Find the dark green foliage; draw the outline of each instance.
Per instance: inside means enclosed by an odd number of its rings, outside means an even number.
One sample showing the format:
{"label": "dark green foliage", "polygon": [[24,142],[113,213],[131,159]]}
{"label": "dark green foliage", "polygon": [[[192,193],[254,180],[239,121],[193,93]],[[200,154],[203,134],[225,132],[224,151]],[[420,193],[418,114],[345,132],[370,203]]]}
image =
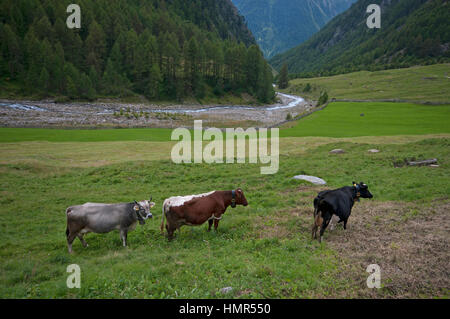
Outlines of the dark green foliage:
{"label": "dark green foliage", "polygon": [[318,102],[318,106],[322,105],[326,103],[327,103],[328,99],[328,95],[326,91],[324,92],[322,92],[319,98]]}
{"label": "dark green foliage", "polygon": [[[67,96],[73,99],[93,99],[97,96],[121,97],[138,94],[154,100],[181,100],[185,97],[195,97],[200,100],[213,91],[219,97],[226,90],[237,94],[248,92],[263,101],[270,101],[273,91],[267,83],[272,79],[264,72],[268,66],[242,18],[231,3],[226,0],[185,1],[181,0],[115,0],[77,1],[81,9],[81,29],[68,29],[65,22],[68,15],[65,8],[73,1],[65,0],[3,0],[0,7],[0,81],[4,79],[15,81],[22,90],[23,95]],[[246,86],[247,78],[251,78],[250,84]],[[242,69],[248,65],[248,73]]]}
{"label": "dark green foliage", "polygon": [[289,85],[289,79],[287,63],[286,65],[285,63],[281,69],[279,76],[278,87],[281,89],[286,89]]}
{"label": "dark green foliage", "polygon": [[310,83],[308,83],[305,85],[305,89],[304,87],[303,92],[306,92],[304,93],[309,92],[311,91],[311,87]]}
{"label": "dark green foliage", "polygon": [[423,0],[400,0],[384,1],[381,6],[381,29],[369,29],[366,24],[366,20],[369,15],[365,13],[367,7],[373,0],[360,0],[347,11],[335,18],[309,40],[301,45],[275,57],[269,62],[278,70],[287,62],[290,71],[300,77],[326,76],[363,70],[373,71],[387,69],[408,67],[413,65],[443,63],[450,61],[450,52],[448,44],[450,40],[450,13],[448,1],[444,0],[427,1]]}

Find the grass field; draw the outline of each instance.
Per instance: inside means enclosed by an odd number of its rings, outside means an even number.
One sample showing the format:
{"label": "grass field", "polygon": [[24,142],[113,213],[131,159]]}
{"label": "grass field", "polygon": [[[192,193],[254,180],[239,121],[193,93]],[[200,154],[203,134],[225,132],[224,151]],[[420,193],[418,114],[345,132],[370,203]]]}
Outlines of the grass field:
{"label": "grass field", "polygon": [[[277,175],[265,176],[259,174],[259,165],[176,165],[169,160],[171,143],[143,142],[52,143],[44,142],[0,143],[0,240],[0,297],[126,298],[131,297],[154,298],[221,298],[220,288],[230,286],[235,289],[226,297],[243,298],[354,297],[396,297],[405,295],[419,297],[448,297],[448,270],[439,264],[418,266],[414,270],[421,272],[422,284],[412,288],[407,278],[397,278],[395,271],[412,252],[406,251],[394,261],[372,251],[359,261],[364,265],[356,267],[352,258],[355,247],[342,251],[335,244],[343,240],[338,237],[361,233],[375,235],[381,240],[383,232],[371,228],[383,222],[404,224],[407,220],[417,223],[430,208],[436,206],[438,211],[448,201],[449,153],[450,140],[448,135],[339,138],[284,138],[281,142],[280,170]],[[155,219],[129,234],[129,248],[122,248],[117,231],[106,235],[91,234],[86,237],[90,247],[84,249],[78,241],[74,242],[74,255],[67,254],[65,235],[65,207],[86,201],[117,202],[146,199],[151,194],[156,204],[154,212]],[[161,203],[168,196],[234,188],[240,186],[244,190],[250,206],[228,210],[220,224],[218,233],[206,233],[206,226],[195,228],[184,227],[171,244],[159,231]],[[310,241],[311,203],[316,192],[322,188],[291,179],[296,174],[309,174],[321,177],[328,181],[328,187],[347,185],[353,180],[364,180],[376,198],[356,206],[347,231],[339,229],[325,235],[325,244]],[[383,273],[383,288],[376,291],[365,288],[365,266],[375,261],[393,272]],[[392,161],[424,157],[438,157],[441,168],[394,168]],[[66,267],[73,262],[81,266],[81,289],[68,289]],[[327,153],[332,148],[344,148],[348,153],[336,157]],[[145,150],[143,155],[133,158],[133,148]],[[435,255],[444,260],[448,259],[448,251],[442,251]],[[369,147],[382,150],[379,154],[367,154]],[[394,250],[399,241],[388,242],[387,246]],[[119,149],[126,150],[124,157],[117,155]],[[386,204],[394,205],[394,209],[385,209]]]}
{"label": "grass field", "polygon": [[434,106],[405,103],[369,102],[332,102],[325,109],[317,112],[299,121],[287,123],[281,131],[279,136],[324,136],[337,137],[399,135],[407,134],[450,133],[450,105],[442,105]]}
{"label": "grass field", "polygon": [[[364,71],[327,77],[304,79],[295,79],[290,81],[290,87],[282,92],[296,94],[308,98],[317,100],[321,91],[326,90],[330,98],[345,99],[379,100],[388,99],[397,99],[409,101],[429,102],[450,102],[450,64],[439,64],[435,65],[411,67],[411,68],[387,70],[374,72]],[[312,87],[312,92],[304,92],[304,88],[308,82]]]}
{"label": "grass field", "polygon": [[[450,151],[449,106],[428,106],[405,103],[343,103],[339,102],[299,121],[290,123],[280,130],[280,169],[276,175],[260,175],[260,164],[196,165],[176,165],[169,159],[173,142],[169,141],[171,129],[72,130],[0,128],[0,298],[303,298],[307,297],[418,298],[448,298],[450,285],[448,237],[450,226],[446,221],[450,216]],[[123,248],[117,232],[86,235],[90,247],[84,248],[77,239],[74,243],[74,255],[67,254],[65,208],[86,202],[124,202],[146,199],[151,195],[156,203],[154,218],[128,235],[129,248]],[[217,232],[208,233],[205,225],[195,228],[183,227],[171,243],[159,232],[161,204],[168,196],[201,193],[213,190],[228,190],[242,187],[250,206],[227,210]],[[319,190],[349,185],[353,181],[365,181],[374,195],[374,200],[363,200],[355,205],[346,231],[339,227],[332,232],[326,231],[322,245],[310,239],[312,219],[312,201]],[[374,262],[382,268],[382,289],[368,289],[366,267]],[[81,289],[68,289],[66,267],[74,262],[81,267]],[[440,167],[394,167],[394,162],[437,157]],[[325,188],[291,179],[298,174],[319,176],[328,182]],[[234,287],[229,295],[219,294],[220,288]],[[343,148],[345,154],[331,155],[329,150]],[[376,154],[367,153],[372,147],[381,150]]]}

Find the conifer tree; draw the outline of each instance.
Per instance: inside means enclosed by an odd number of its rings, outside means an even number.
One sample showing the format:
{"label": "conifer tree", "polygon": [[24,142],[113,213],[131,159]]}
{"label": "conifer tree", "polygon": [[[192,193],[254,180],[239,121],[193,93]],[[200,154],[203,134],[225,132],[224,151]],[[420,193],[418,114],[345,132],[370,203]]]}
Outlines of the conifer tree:
{"label": "conifer tree", "polygon": [[284,64],[280,72],[279,76],[278,87],[281,89],[286,89],[289,85],[288,69],[287,64]]}

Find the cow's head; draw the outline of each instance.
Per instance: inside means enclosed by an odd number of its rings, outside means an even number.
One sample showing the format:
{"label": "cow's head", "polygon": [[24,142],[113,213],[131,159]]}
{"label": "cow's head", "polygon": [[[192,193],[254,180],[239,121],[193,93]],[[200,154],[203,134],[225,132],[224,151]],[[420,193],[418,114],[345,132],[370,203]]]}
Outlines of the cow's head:
{"label": "cow's head", "polygon": [[137,213],[138,217],[138,219],[141,225],[145,224],[145,220],[149,218],[152,218],[151,208],[155,206],[155,203],[151,201],[151,197],[150,200],[146,200],[138,202],[135,201],[134,204],[135,204],[133,208],[136,213]]}
{"label": "cow's head", "polygon": [[369,199],[374,197],[373,196],[368,189],[368,185],[362,182],[361,181],[358,185],[354,182],[353,181],[353,185],[356,189],[358,196],[356,197],[369,198]]}
{"label": "cow's head", "polygon": [[241,188],[237,188],[235,192],[236,192],[236,204],[246,206],[248,205],[248,203],[243,192]]}

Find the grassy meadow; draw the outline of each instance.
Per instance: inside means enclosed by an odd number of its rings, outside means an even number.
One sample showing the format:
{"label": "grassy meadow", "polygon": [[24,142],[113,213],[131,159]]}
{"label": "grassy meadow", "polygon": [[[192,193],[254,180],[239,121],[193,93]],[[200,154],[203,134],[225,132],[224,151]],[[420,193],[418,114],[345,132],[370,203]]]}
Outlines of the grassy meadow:
{"label": "grassy meadow", "polygon": [[[308,174],[323,177],[328,183],[327,187],[339,187],[355,180],[367,182],[376,199],[366,204],[376,207],[385,202],[408,203],[419,210],[438,199],[448,198],[450,135],[338,138],[281,138],[280,171],[274,175],[260,175],[259,164],[199,165],[175,165],[169,159],[172,142],[61,142],[27,141],[0,144],[1,197],[0,208],[0,296],[24,298],[218,298],[222,297],[245,298],[292,298],[315,297],[396,297],[396,292],[386,288],[373,292],[364,287],[367,276],[363,268],[347,272],[348,260],[329,245],[333,240],[333,233],[326,233],[323,244],[310,240],[311,204],[314,194],[324,188],[291,179],[296,174]],[[122,202],[148,198],[151,194],[156,203],[153,219],[129,234],[129,248],[122,248],[117,231],[105,235],[91,234],[85,237],[90,246],[84,249],[78,239],[74,243],[74,255],[68,255],[65,237],[65,207],[86,202]],[[231,189],[239,186],[243,188],[249,203],[248,207],[229,208],[220,224],[218,232],[206,232],[206,225],[195,228],[183,227],[171,243],[159,231],[162,201],[168,196]],[[414,168],[410,167],[394,168],[393,161],[421,157],[438,157],[441,167],[437,169],[426,167]],[[66,284],[66,266],[73,263],[81,266],[81,289],[67,289]],[[414,291],[414,296],[446,296],[446,289],[437,287]],[[338,156],[327,153],[333,148],[344,148],[346,153]],[[220,295],[219,289],[228,286],[234,287],[230,295]],[[412,210],[408,208],[397,215],[408,219]],[[379,220],[388,211],[380,211],[373,221]],[[371,148],[381,149],[379,154],[366,153]],[[133,149],[144,154],[133,156]],[[358,217],[358,205],[352,213]]]}
{"label": "grassy meadow", "polygon": [[370,136],[407,135],[438,133],[450,133],[450,105],[424,105],[408,103],[373,102],[332,102],[325,109],[316,112],[306,117],[300,121],[290,122],[284,125],[285,129],[281,129],[280,136],[290,137],[295,136],[322,136],[337,137]]}
{"label": "grassy meadow", "polygon": [[[320,92],[326,90],[330,98],[343,99],[382,100],[387,99],[402,100],[414,102],[442,102],[446,103],[450,102],[450,63],[425,66],[419,66],[402,69],[396,69],[372,72],[364,71],[328,77],[296,79],[290,81],[290,86],[282,92],[296,94],[311,99],[318,99]],[[313,90],[307,92],[303,91],[309,82]]]}

